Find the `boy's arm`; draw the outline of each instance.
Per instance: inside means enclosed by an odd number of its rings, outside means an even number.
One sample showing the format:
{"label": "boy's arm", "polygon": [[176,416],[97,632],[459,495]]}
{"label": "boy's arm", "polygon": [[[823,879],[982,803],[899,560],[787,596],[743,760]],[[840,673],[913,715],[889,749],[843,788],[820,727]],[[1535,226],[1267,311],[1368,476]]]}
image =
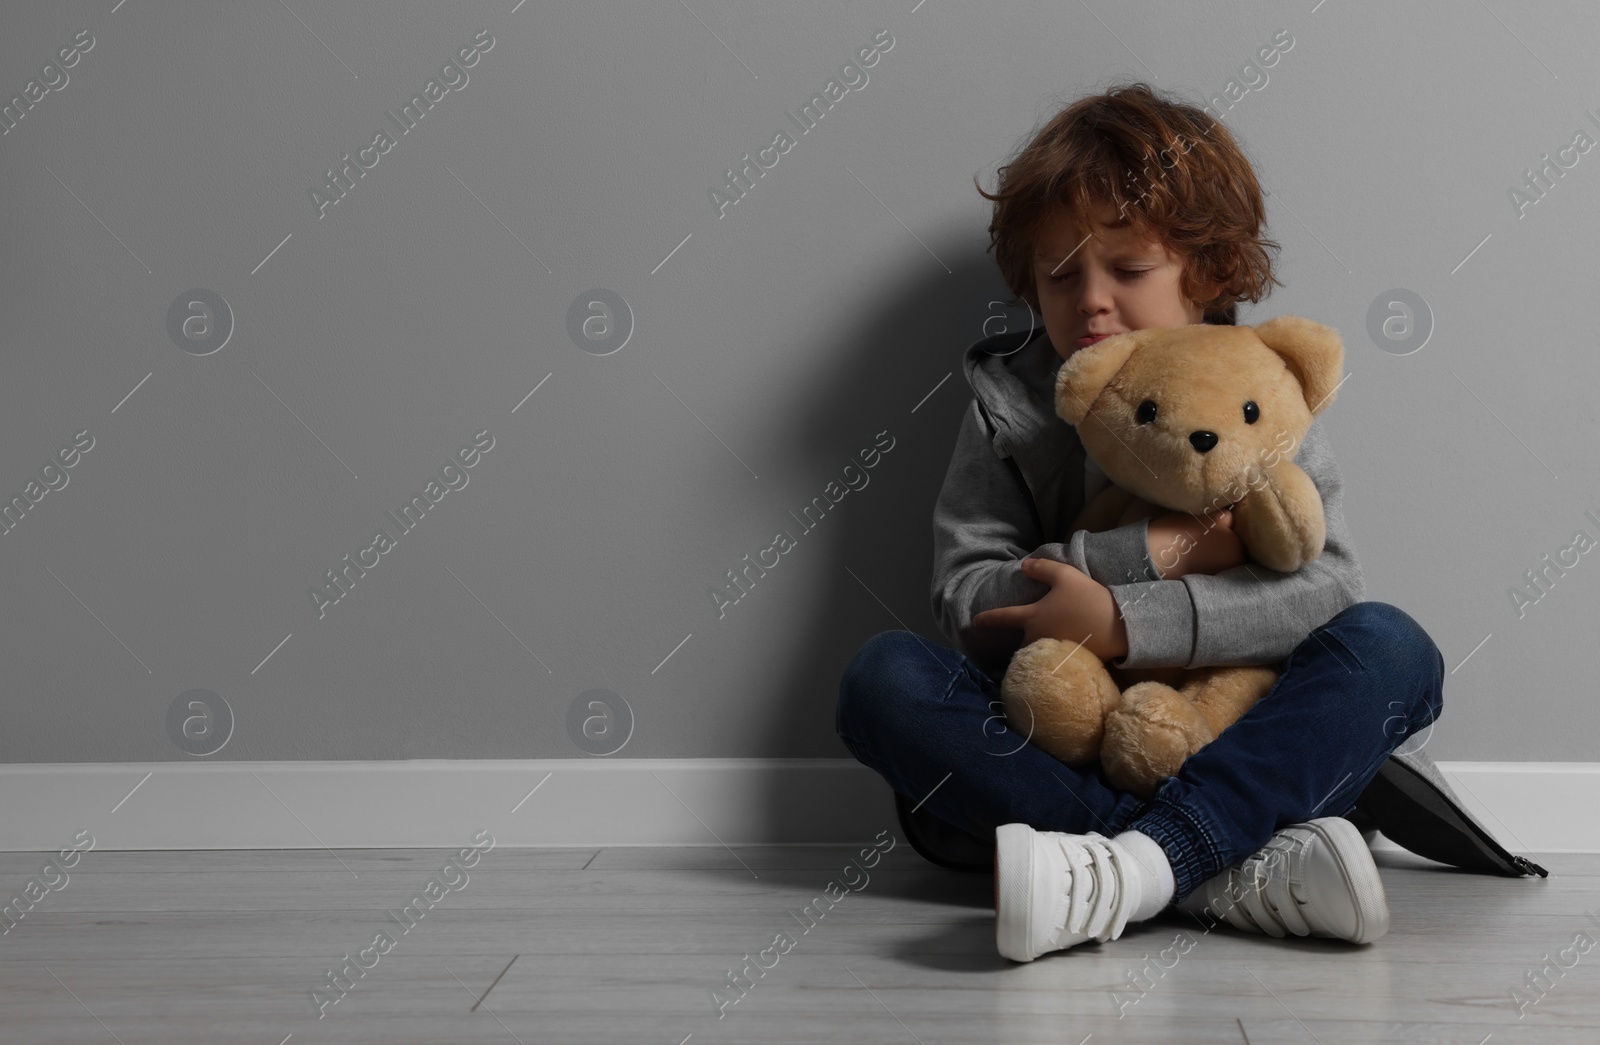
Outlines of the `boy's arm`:
{"label": "boy's arm", "polygon": [[[1213,574],[1195,573],[1176,579],[1108,585],[1127,626],[1129,653],[1117,666],[1130,667],[1178,666],[1193,667],[1271,663],[1285,659],[1312,630],[1364,597],[1364,582],[1342,509],[1342,477],[1320,420],[1314,418],[1294,459],[1314,482],[1322,498],[1327,533],[1322,554],[1292,573],[1282,573],[1251,562]],[[1135,555],[1127,554],[1126,565],[1137,562]],[[1179,622],[1177,627],[1161,627],[1158,623]]]}
{"label": "boy's arm", "polygon": [[[934,559],[930,594],[932,611],[947,640],[988,670],[1003,669],[1008,658],[1021,645],[1021,630],[972,627],[971,617],[985,609],[1034,603],[1051,590],[1049,584],[1026,577],[1019,562],[1025,557],[1047,558],[1072,565],[1092,576],[1091,563],[1085,560],[1085,537],[1102,537],[1077,533],[1072,544],[1045,542],[1032,498],[1013,462],[996,456],[991,433],[975,397],[966,412],[933,514]],[[1180,622],[1144,614],[1128,625],[1130,645],[1138,643],[1134,629],[1171,629],[1178,623],[1184,628],[1183,654],[1186,659],[1192,644],[1192,612]]]}

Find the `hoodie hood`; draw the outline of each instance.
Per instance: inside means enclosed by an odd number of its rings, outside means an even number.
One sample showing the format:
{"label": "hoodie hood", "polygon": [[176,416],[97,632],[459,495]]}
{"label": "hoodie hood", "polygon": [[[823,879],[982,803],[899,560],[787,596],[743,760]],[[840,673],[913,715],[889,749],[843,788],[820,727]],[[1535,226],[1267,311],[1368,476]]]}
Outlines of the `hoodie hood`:
{"label": "hoodie hood", "polygon": [[983,417],[994,456],[1011,461],[1033,501],[1040,530],[1047,541],[1066,540],[1066,526],[1074,521],[1089,499],[1110,481],[1089,459],[1075,429],[1055,412],[1055,383],[1063,361],[1041,325],[1030,331],[999,334],[976,342],[964,352],[964,370]]}
{"label": "hoodie hood", "polygon": [[988,421],[997,457],[1009,457],[1040,438],[1041,434],[1052,429],[1066,430],[1076,443],[1076,431],[1056,414],[1054,405],[1056,377],[1063,361],[1041,325],[1028,332],[1007,332],[982,339],[967,348],[963,360],[965,376]]}

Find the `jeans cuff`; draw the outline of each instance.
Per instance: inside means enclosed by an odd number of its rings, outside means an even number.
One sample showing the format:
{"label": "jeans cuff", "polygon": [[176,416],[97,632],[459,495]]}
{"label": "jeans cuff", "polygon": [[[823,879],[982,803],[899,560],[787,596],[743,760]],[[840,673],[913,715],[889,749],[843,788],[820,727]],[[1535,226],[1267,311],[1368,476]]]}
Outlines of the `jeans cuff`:
{"label": "jeans cuff", "polygon": [[1205,827],[1182,808],[1156,797],[1141,814],[1123,829],[1142,832],[1158,843],[1167,855],[1175,880],[1174,903],[1184,900],[1194,889],[1218,872],[1217,849]]}

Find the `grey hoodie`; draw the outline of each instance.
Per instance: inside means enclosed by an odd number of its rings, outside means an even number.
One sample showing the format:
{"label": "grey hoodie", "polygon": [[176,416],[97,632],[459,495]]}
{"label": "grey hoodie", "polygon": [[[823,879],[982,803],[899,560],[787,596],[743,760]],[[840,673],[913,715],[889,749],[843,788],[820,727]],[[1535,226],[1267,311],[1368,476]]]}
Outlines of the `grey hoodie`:
{"label": "grey hoodie", "polygon": [[1162,580],[1149,554],[1146,519],[1101,533],[1064,532],[1106,478],[1086,455],[1075,428],[1059,418],[1054,407],[1056,373],[1063,362],[1042,327],[1025,336],[1002,334],[976,341],[964,354],[964,373],[973,392],[933,514],[934,556],[930,606],[947,640],[998,680],[1022,640],[1021,629],[972,628],[971,617],[985,609],[1033,603],[1049,592],[1049,585],[1022,575],[1021,558],[1044,557],[1071,564],[1110,589],[1125,624],[1129,653],[1114,665],[1123,667],[1206,666],[1281,662],[1317,627],[1364,597],[1364,583],[1342,510],[1342,478],[1320,419],[1314,418],[1294,459],[1320,490],[1326,517],[1326,539],[1322,555],[1291,573],[1280,573],[1253,562],[1219,572]]}

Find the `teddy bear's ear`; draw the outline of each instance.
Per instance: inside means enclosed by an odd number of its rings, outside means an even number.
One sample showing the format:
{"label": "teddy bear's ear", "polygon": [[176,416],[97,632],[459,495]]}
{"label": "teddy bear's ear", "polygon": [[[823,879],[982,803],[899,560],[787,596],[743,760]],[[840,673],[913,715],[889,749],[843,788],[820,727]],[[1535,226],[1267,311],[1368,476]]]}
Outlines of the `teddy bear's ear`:
{"label": "teddy bear's ear", "polygon": [[1087,348],[1077,350],[1064,361],[1057,374],[1056,389],[1056,409],[1058,416],[1073,426],[1079,425],[1105,387],[1142,342],[1140,330],[1111,336]]}
{"label": "teddy bear's ear", "polygon": [[1299,381],[1308,407],[1314,417],[1333,401],[1336,388],[1341,380],[1343,353],[1341,338],[1335,329],[1299,316],[1283,315],[1268,320],[1252,328],[1259,339],[1280,356]]}

